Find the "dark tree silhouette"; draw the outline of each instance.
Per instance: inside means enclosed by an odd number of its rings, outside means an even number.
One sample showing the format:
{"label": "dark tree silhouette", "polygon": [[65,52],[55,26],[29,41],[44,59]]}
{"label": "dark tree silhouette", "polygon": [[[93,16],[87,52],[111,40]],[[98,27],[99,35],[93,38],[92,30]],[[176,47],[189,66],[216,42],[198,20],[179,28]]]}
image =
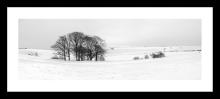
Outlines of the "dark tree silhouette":
{"label": "dark tree silhouette", "polygon": [[97,36],[92,37],[95,39],[95,46],[94,44],[95,50],[95,60],[98,61],[98,56],[101,55],[102,55],[106,52],[104,48],[105,44],[104,40]]}
{"label": "dark tree silhouette", "polygon": [[51,46],[51,48],[55,49],[59,55],[61,55],[66,62],[66,56],[67,44],[67,40],[66,36],[60,36],[59,38],[54,45]]}
{"label": "dark tree silhouette", "polygon": [[64,36],[61,36],[52,47],[54,49],[57,51],[57,55],[58,55],[62,56],[65,61],[67,56],[69,61],[71,52],[75,57],[76,61],[81,61],[88,60],[92,61],[94,57],[96,61],[98,61],[98,57],[102,57],[102,60],[104,60],[103,54],[104,55],[106,51],[104,48],[105,46],[105,42],[100,37],[96,36],[90,36],[86,35],[81,32],[72,32],[74,33],[70,33]]}
{"label": "dark tree silhouette", "polygon": [[70,38],[67,36],[66,35],[67,41],[66,45],[67,43],[66,47],[67,46],[66,50],[67,48],[67,55],[69,62],[70,60],[70,49],[71,51]]}
{"label": "dark tree silhouette", "polygon": [[70,44],[72,47],[72,52],[75,53],[76,61],[80,61],[81,57],[80,59],[81,54],[80,56],[80,51],[83,41],[83,39],[85,35],[81,32],[75,32],[68,34],[69,39],[70,43]]}
{"label": "dark tree silhouette", "polygon": [[98,61],[98,57],[99,55],[103,55],[105,52],[105,50],[99,45],[95,45],[95,60]]}
{"label": "dark tree silhouette", "polygon": [[93,37],[87,36],[85,36],[83,45],[86,49],[86,55],[88,60],[92,60],[93,59],[95,55],[94,56],[95,52],[95,47],[96,41]]}

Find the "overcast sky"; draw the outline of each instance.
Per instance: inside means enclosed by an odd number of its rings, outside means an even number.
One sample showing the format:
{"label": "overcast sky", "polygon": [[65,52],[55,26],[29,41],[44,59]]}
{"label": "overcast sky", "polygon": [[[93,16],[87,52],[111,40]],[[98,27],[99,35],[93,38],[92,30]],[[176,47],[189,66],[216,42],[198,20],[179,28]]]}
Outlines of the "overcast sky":
{"label": "overcast sky", "polygon": [[185,46],[192,45],[201,45],[201,19],[19,19],[19,48],[29,48],[46,49],[50,49],[50,46],[54,44],[59,37],[68,33],[79,31],[77,32],[82,32],[89,35],[96,35],[100,37],[105,40],[108,47],[117,46],[178,46],[187,45]]}

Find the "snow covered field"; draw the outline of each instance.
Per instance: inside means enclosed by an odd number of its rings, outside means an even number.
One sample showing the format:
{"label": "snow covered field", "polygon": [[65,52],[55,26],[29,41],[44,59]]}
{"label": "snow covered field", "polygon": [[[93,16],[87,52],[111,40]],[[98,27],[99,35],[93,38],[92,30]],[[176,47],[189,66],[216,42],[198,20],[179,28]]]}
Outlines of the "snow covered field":
{"label": "snow covered field", "polygon": [[[29,49],[19,49],[19,63],[18,67],[20,79],[29,80],[33,79],[34,80],[201,80],[201,48],[198,46],[180,46],[178,47],[129,47],[117,48],[107,50],[107,54],[105,56],[106,61],[97,61],[99,62],[93,61],[67,61],[52,59],[53,55],[53,50]],[[152,58],[141,60],[133,60],[133,57],[137,56],[142,57],[145,55],[157,51],[164,51],[166,57],[153,59]],[[38,56],[31,55],[37,52]]]}

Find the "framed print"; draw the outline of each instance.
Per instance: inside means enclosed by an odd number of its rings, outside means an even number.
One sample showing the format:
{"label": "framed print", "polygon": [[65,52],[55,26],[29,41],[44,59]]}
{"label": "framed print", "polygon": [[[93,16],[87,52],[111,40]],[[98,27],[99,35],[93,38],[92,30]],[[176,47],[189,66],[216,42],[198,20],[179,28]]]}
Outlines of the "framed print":
{"label": "framed print", "polygon": [[9,3],[7,7],[7,92],[100,92],[191,92],[213,92],[213,21],[213,6],[195,7],[143,7],[143,5],[132,7],[127,7],[126,2],[124,7],[112,6],[105,3],[106,7],[100,6],[95,7],[85,6],[80,7],[76,6],[70,7],[71,2],[67,4],[68,7],[53,7],[53,3],[48,7],[43,6],[38,7],[33,3],[33,7],[17,7],[16,3],[12,3],[13,7]]}

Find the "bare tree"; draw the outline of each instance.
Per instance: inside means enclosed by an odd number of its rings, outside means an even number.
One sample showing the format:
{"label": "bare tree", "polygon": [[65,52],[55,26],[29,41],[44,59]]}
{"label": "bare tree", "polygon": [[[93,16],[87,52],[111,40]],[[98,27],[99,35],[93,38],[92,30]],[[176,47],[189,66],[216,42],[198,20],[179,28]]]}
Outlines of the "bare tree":
{"label": "bare tree", "polygon": [[100,54],[101,56],[106,52],[104,48],[105,44],[104,39],[103,41],[100,37],[96,36],[91,37],[89,36],[85,36],[84,39],[84,44],[83,44],[86,49],[87,53],[86,51],[87,58],[88,56],[89,60],[92,60],[95,56],[95,60],[98,61],[98,58]]}
{"label": "bare tree", "polygon": [[80,61],[81,57],[80,59],[81,56],[80,51],[83,41],[83,39],[85,35],[81,32],[75,32],[68,34],[68,38],[69,38],[70,45],[72,48],[72,52],[75,53],[76,61]]}
{"label": "bare tree", "polygon": [[66,56],[67,44],[67,40],[66,36],[60,36],[59,38],[54,45],[51,46],[51,48],[55,49],[57,52],[58,53],[62,56],[65,61],[66,61]]}
{"label": "bare tree", "polygon": [[95,43],[94,48],[95,46],[95,60],[98,61],[98,57],[99,55],[103,55],[106,51],[104,48],[105,44],[104,40],[97,36],[92,37],[95,39]]}
{"label": "bare tree", "polygon": [[66,50],[67,48],[67,55],[69,62],[70,60],[70,49],[71,51],[70,38],[67,36],[66,35],[67,41],[66,45],[67,43],[66,48],[67,46]]}
{"label": "bare tree", "polygon": [[94,56],[95,51],[95,47],[96,41],[93,37],[87,36],[84,37],[84,41],[83,45],[86,49],[86,55],[90,61],[94,58],[95,54]]}
{"label": "bare tree", "polygon": [[99,55],[103,55],[106,51],[105,50],[102,46],[98,45],[95,45],[95,60],[98,61],[98,57]]}
{"label": "bare tree", "polygon": [[65,61],[67,56],[69,61],[70,59],[70,55],[72,52],[75,56],[76,61],[84,61],[86,59],[91,61],[94,57],[96,61],[98,61],[98,57],[100,56],[104,57],[103,56],[106,51],[104,48],[105,44],[104,40],[97,36],[91,36],[85,35],[81,32],[74,32],[72,33],[67,34],[69,35],[60,36],[60,37],[52,47],[54,49],[57,51],[57,55],[58,55],[62,56]]}

